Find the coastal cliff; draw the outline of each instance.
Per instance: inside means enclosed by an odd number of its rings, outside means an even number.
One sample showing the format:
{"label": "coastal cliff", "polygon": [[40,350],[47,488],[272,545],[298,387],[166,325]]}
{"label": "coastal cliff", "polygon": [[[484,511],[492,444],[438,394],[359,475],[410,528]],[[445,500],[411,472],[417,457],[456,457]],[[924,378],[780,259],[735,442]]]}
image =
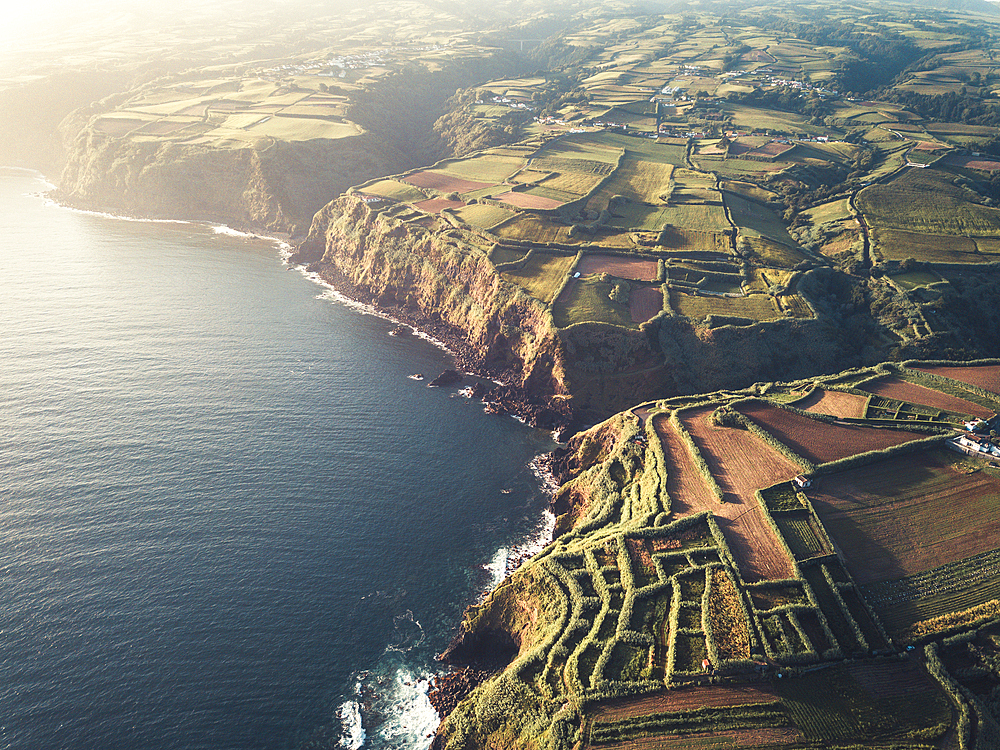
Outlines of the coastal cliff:
{"label": "coastal cliff", "polygon": [[[551,307],[507,279],[494,263],[481,235],[457,228],[444,219],[412,211],[404,204],[366,203],[362,194],[347,194],[329,204],[316,214],[308,237],[292,259],[307,264],[345,294],[374,306],[443,340],[458,356],[460,367],[503,383],[490,394],[476,393],[539,426],[555,429],[578,428],[645,400],[726,388],[740,388],[790,375],[799,377],[876,360],[884,351],[872,321],[866,317],[851,328],[871,335],[848,337],[833,315],[823,312],[813,320],[785,320],[740,327],[705,328],[679,317],[660,316],[634,330],[594,322],[561,329],[554,324]],[[836,299],[839,292],[825,274],[810,282],[817,292]]]}
{"label": "coastal cliff", "polygon": [[486,249],[456,231],[435,231],[425,226],[371,210],[358,195],[344,195],[326,206],[315,217],[308,237],[293,259],[309,264],[335,287],[431,334],[448,344],[462,369],[491,379],[500,384],[485,396],[537,426],[555,430],[567,426],[571,412],[564,371],[565,354],[548,307],[502,278],[486,255]]}
{"label": "coastal cliff", "polygon": [[361,179],[368,179],[407,163],[408,157],[399,149],[369,133],[350,138],[289,143],[273,140],[260,145],[222,149],[209,145],[153,141],[134,141],[107,136],[88,127],[78,135],[61,178],[60,198],[78,206],[153,217],[211,220],[289,234],[308,225],[311,216],[331,198]]}
{"label": "coastal cliff", "polygon": [[[65,155],[58,199],[84,208],[151,217],[217,221],[244,228],[303,235],[317,210],[350,187],[383,175],[401,172],[443,158],[454,144],[434,131],[434,122],[446,111],[448,99],[463,85],[516,70],[518,61],[499,53],[453,62],[446,69],[433,71],[402,70],[364,89],[352,89],[348,96],[334,93],[325,83],[313,93],[342,108],[341,114],[248,115],[247,125],[211,129],[227,122],[228,112],[247,103],[236,99],[245,83],[235,72],[214,96],[203,97],[203,123],[143,120],[146,101],[162,89],[172,96],[168,80],[112,95],[73,112],[63,120],[59,130]],[[279,137],[257,133],[254,126],[271,119],[280,120]],[[312,95],[311,89],[286,87],[275,89],[275,97]],[[316,137],[316,123],[325,123],[342,137]],[[308,123],[296,132],[295,123]]]}

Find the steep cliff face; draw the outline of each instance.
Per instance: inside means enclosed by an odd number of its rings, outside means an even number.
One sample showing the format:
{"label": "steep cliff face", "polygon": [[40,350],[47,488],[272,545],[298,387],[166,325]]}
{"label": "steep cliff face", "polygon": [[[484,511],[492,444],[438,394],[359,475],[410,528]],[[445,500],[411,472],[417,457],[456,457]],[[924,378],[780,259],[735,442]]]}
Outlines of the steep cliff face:
{"label": "steep cliff face", "polygon": [[61,137],[68,153],[60,184],[60,199],[85,207],[155,217],[214,220],[235,225],[296,234],[306,232],[314,213],[349,187],[383,175],[397,173],[433,162],[447,154],[448,146],[432,129],[457,87],[514,71],[518,63],[508,56],[497,54],[456,62],[447,69],[433,72],[402,72],[367,90],[354,92],[346,117],[366,132],[347,138],[292,141],[263,138],[246,144],[129,137],[115,137],[99,131],[94,124],[100,116],[127,105],[132,93],[120,93],[71,114],[61,124]]}
{"label": "steep cliff face", "polygon": [[167,142],[146,142],[115,138],[87,128],[77,137],[61,179],[61,197],[84,206],[159,217],[205,219],[286,232],[307,227],[312,215],[330,198],[356,182],[389,171],[408,160],[402,152],[369,133],[346,139],[288,143],[272,141],[260,147],[221,148],[205,145]]}
{"label": "steep cliff face", "polygon": [[338,287],[446,340],[457,354],[462,367],[503,383],[493,396],[508,403],[532,423],[549,428],[565,427],[570,411],[564,372],[564,352],[547,307],[501,277],[482,249],[463,240],[456,232],[437,232],[375,212],[356,196],[344,195],[317,213],[308,238],[299,249],[298,260],[309,262]]}

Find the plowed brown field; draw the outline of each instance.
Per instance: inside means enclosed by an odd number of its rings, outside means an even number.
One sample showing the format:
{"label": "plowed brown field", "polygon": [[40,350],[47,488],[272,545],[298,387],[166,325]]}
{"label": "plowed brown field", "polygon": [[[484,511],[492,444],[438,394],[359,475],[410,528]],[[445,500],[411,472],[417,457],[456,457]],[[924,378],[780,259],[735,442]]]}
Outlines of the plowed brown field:
{"label": "plowed brown field", "polygon": [[719,686],[682,688],[639,697],[615,700],[597,705],[592,714],[595,721],[609,722],[656,713],[686,711],[706,707],[721,707],[780,702],[781,698],[777,691],[768,685],[734,685],[725,687]]}
{"label": "plowed brown field", "polygon": [[660,287],[651,286],[635,289],[630,293],[629,303],[631,319],[635,323],[642,323],[651,319],[663,309],[663,295]]}
{"label": "plowed brown field", "polygon": [[883,429],[851,425],[837,425],[824,423],[763,402],[739,405],[738,410],[756,422],[799,455],[817,464],[825,463],[849,456],[874,450],[879,450],[926,437],[926,435],[899,430]]}
{"label": "plowed brown field", "polygon": [[442,198],[437,198],[416,203],[413,205],[417,208],[428,213],[438,213],[445,208],[456,208],[466,205],[461,201],[453,201]]}
{"label": "plowed brown field", "polygon": [[715,505],[714,512],[735,558],[742,576],[747,581],[791,578],[793,573],[790,559],[764,518],[755,495],[756,490],[790,479],[800,473],[798,468],[749,432],[713,426],[710,422],[713,406],[686,412],[682,419],[723,492],[726,502]]}
{"label": "plowed brown field", "polygon": [[987,365],[985,366],[946,366],[914,367],[914,369],[926,372],[976,386],[993,393],[1000,394],[1000,365]]}
{"label": "plowed brown field", "polygon": [[583,275],[598,273],[607,273],[620,278],[642,281],[653,281],[657,278],[658,268],[657,260],[653,260],[610,255],[588,254],[581,261],[577,268]]}
{"label": "plowed brown field", "polygon": [[952,466],[954,460],[944,449],[899,457],[820,478],[807,493],[827,530],[842,551],[855,578],[861,584],[898,578],[929,570],[995,549],[1000,538],[1000,480],[981,471],[965,475]]}
{"label": "plowed brown field", "polygon": [[844,418],[863,418],[867,399],[853,394],[816,388],[807,398],[793,404],[798,408],[815,413],[819,413]]}
{"label": "plowed brown field", "polygon": [[988,418],[994,415],[992,411],[984,407],[957,397],[902,380],[896,376],[890,376],[861,385],[861,389],[880,396],[906,402],[928,406],[933,408],[965,415]]}
{"label": "plowed brown field", "polygon": [[679,516],[686,516],[707,510],[716,513],[720,508],[720,503],[708,486],[695,465],[692,457],[681,437],[674,428],[666,414],[654,417],[654,427],[661,440],[666,460],[667,490],[671,500],[671,511]]}
{"label": "plowed brown field", "polygon": [[426,171],[421,171],[409,175],[400,179],[418,187],[435,189],[445,193],[452,192],[466,193],[488,187],[494,183],[467,180],[438,172]]}
{"label": "plowed brown field", "polygon": [[853,678],[871,695],[884,699],[899,698],[929,692],[933,692],[937,689],[936,684],[927,672],[913,661],[859,661],[849,665],[848,670]]}
{"label": "plowed brown field", "polygon": [[732,748],[771,748],[779,746],[797,744],[804,738],[799,730],[793,727],[776,727],[699,733],[642,737],[618,743],[586,746],[590,748],[605,750],[682,750],[709,749],[728,750]]}

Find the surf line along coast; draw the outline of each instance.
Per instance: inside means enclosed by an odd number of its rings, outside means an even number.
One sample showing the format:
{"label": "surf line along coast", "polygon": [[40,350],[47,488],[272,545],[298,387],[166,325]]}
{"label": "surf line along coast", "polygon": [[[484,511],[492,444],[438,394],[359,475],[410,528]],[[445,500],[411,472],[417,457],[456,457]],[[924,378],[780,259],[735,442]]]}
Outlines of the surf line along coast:
{"label": "surf line along coast", "polygon": [[446,374],[443,381],[434,380],[435,385],[456,385],[459,372],[469,373],[479,379],[471,387],[471,396],[485,402],[490,412],[511,414],[532,426],[550,430],[561,440],[565,437],[572,418],[568,400],[558,393],[563,389],[551,372],[551,354],[543,348],[539,352],[545,361],[523,361],[501,331],[502,326],[491,322],[485,326],[481,344],[472,343],[466,330],[445,320],[445,313],[433,305],[443,303],[436,300],[431,304],[413,304],[413,297],[427,291],[426,297],[433,299],[433,290],[389,288],[386,284],[379,292],[370,284],[357,283],[342,270],[342,265],[350,260],[342,257],[334,262],[326,248],[335,246],[334,242],[310,235],[289,257],[289,262],[299,264],[345,297],[366,305],[387,318],[411,327],[427,338],[444,347],[454,358],[456,374]]}

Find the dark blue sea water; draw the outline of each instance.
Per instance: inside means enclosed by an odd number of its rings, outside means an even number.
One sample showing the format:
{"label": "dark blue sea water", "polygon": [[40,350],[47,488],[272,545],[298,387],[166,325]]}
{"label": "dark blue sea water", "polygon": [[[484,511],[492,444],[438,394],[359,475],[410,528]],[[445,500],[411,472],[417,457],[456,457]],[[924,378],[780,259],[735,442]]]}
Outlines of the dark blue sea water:
{"label": "dark blue sea water", "polygon": [[32,173],[0,169],[0,748],[23,750],[139,748],[421,748],[437,722],[426,700],[426,683],[460,616],[505,561],[503,550],[538,534],[547,499],[528,462],[550,446],[549,437],[506,417],[486,415],[478,402],[406,377],[418,371],[432,377],[449,364],[447,354],[419,337],[389,338],[391,323],[340,303],[320,286],[284,264],[275,243],[228,234],[204,225],[129,221],[62,208],[38,195],[47,185]]}

